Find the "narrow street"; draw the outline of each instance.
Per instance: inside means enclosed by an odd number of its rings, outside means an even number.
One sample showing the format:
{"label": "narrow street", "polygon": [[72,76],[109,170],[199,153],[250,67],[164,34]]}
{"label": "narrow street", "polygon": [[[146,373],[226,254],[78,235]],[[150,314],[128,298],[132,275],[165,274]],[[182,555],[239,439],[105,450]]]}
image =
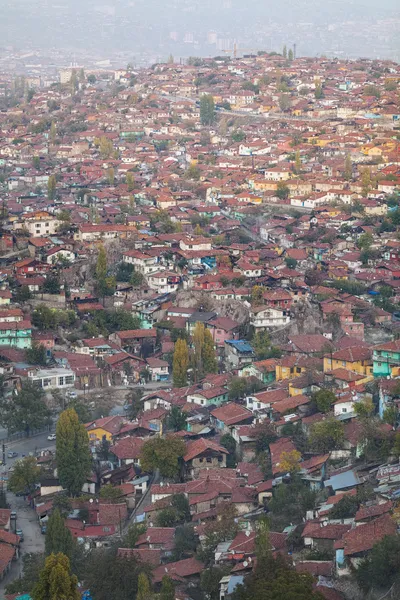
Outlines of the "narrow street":
{"label": "narrow street", "polygon": [[[13,562],[10,572],[6,576],[0,583],[0,599],[3,599],[6,585],[22,575],[22,556],[27,553],[34,552],[44,552],[45,536],[41,534],[40,529],[36,515],[33,509],[29,507],[23,497],[17,497],[13,494],[7,491],[7,499],[11,506],[11,509],[17,511],[16,529],[22,529],[24,536],[24,540],[21,544],[21,550],[19,559]],[[11,525],[11,531],[13,531],[14,523],[12,520]]]}

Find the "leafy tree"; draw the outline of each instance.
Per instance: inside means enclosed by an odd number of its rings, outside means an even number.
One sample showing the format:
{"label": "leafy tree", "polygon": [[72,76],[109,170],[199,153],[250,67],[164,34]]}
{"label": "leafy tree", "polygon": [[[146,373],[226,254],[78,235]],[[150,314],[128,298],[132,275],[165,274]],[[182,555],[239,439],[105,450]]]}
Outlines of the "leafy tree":
{"label": "leafy tree", "polygon": [[165,508],[160,511],[158,511],[155,518],[155,522],[157,527],[173,527],[177,525],[177,514],[173,507],[170,506]]}
{"label": "leafy tree", "polygon": [[138,577],[138,588],[136,598],[136,600],[149,600],[151,596],[151,590],[149,580],[146,574],[144,573],[140,573]]}
{"label": "leafy tree", "polygon": [[366,85],[364,88],[364,95],[367,96],[375,96],[376,98],[380,98],[380,92],[379,88],[375,85]]}
{"label": "leafy tree", "polygon": [[288,452],[282,452],[280,456],[279,463],[281,472],[287,472],[291,474],[298,472],[300,469],[301,454],[298,450],[293,450]]}
{"label": "leafy tree", "polygon": [[347,181],[349,181],[351,180],[353,175],[352,164],[351,155],[347,153],[345,161],[344,176]]}
{"label": "leafy tree", "polygon": [[121,544],[117,544],[109,549],[105,549],[93,550],[90,554],[87,563],[84,575],[84,580],[85,588],[90,590],[93,598],[97,600],[131,600],[136,597],[138,590],[138,579],[140,573],[144,573],[149,576],[151,572],[149,566],[138,561],[135,557],[127,556],[118,556],[118,547]]}
{"label": "leafy tree", "polygon": [[209,94],[203,94],[200,99],[200,120],[202,125],[209,126],[213,124],[215,117],[215,106],[213,96]]}
{"label": "leafy tree", "polygon": [[290,48],[288,52],[288,61],[291,62],[292,62],[294,58],[294,54],[292,49]]}
{"label": "leafy tree", "polygon": [[62,553],[68,557],[70,561],[72,558],[75,542],[70,531],[66,526],[63,518],[59,510],[55,508],[48,521],[45,542],[45,554],[48,556],[52,554]]}
{"label": "leafy tree", "polygon": [[146,441],[142,447],[141,456],[141,465],[144,472],[153,472],[159,469],[160,474],[165,477],[172,478],[178,475],[180,467],[180,461],[186,451],[186,446],[183,440],[172,436],[165,437],[167,438],[154,437]]}
{"label": "leafy tree", "polygon": [[364,197],[368,196],[368,194],[370,191],[372,187],[371,182],[371,172],[369,168],[364,168],[361,175],[362,193]]}
{"label": "leafy tree", "polygon": [[264,289],[262,286],[256,285],[252,287],[251,294],[251,302],[252,306],[259,306],[262,304],[263,298]]}
{"label": "leafy tree", "polygon": [[133,190],[135,185],[135,181],[134,177],[132,173],[128,172],[126,176],[126,184],[129,192]]}
{"label": "leafy tree", "polygon": [[246,134],[241,130],[236,130],[231,134],[231,138],[233,142],[238,143],[242,142],[246,137]]}
{"label": "leafy tree", "polygon": [[169,430],[176,431],[180,431],[186,428],[187,413],[181,410],[179,406],[173,405],[167,419],[167,426]]}
{"label": "leafy tree", "polygon": [[399,412],[397,406],[393,405],[386,408],[383,414],[383,421],[394,427],[396,426],[399,418]]}
{"label": "leafy tree", "polygon": [[160,593],[160,600],[175,600],[175,587],[173,582],[171,578],[166,575],[164,575],[162,579]]}
{"label": "leafy tree", "polygon": [[277,189],[276,194],[279,199],[284,200],[288,198],[290,193],[290,189],[285,182],[281,181],[277,183]]}
{"label": "leafy tree", "polygon": [[188,346],[186,340],[182,339],[178,339],[175,344],[173,360],[173,381],[174,387],[183,387],[187,385],[187,374],[189,363],[189,355]]}
{"label": "leafy tree", "polygon": [[[52,121],[50,129],[50,135],[49,133],[50,139],[50,141],[54,144],[56,140],[57,134],[57,132],[56,125],[54,121]],[[57,104],[56,106],[58,106]]]}
{"label": "leafy tree", "polygon": [[112,486],[111,484],[107,484],[100,489],[100,495],[99,493],[100,499],[112,504],[121,502],[122,493],[120,488]]}
{"label": "leafy tree", "polygon": [[134,270],[129,280],[133,287],[140,287],[144,284],[145,278],[143,274],[139,272]]}
{"label": "leafy tree", "polygon": [[64,489],[66,489],[70,495],[77,496],[81,494],[82,487],[91,471],[92,457],[89,446],[89,440],[87,432],[83,424],[79,422],[78,416],[74,409],[68,409],[62,412],[57,424],[56,435],[56,456],[59,480]]}
{"label": "leafy tree", "polygon": [[29,364],[45,366],[47,363],[47,355],[45,346],[42,344],[36,344],[34,343],[31,348],[27,349],[25,352],[26,359]]}
{"label": "leafy tree", "polygon": [[326,389],[322,389],[312,394],[312,400],[316,405],[319,412],[326,413],[330,411],[333,403],[336,401],[336,395],[331,391]]}
{"label": "leafy tree", "polygon": [[69,401],[68,408],[74,409],[77,414],[79,422],[83,423],[87,423],[91,420],[92,414],[88,406],[81,401],[77,398]]}
{"label": "leafy tree", "polygon": [[329,519],[344,519],[354,517],[358,509],[359,502],[357,498],[349,495],[345,495],[329,512]]}
{"label": "leafy tree", "polygon": [[56,179],[55,175],[50,175],[49,180],[48,178],[47,191],[48,198],[51,202],[55,199],[56,193]]}
{"label": "leafy tree", "polygon": [[197,545],[197,537],[195,533],[193,525],[186,523],[183,525],[176,528],[175,535],[173,555],[174,560],[177,561],[187,558],[193,555],[196,549]]}
{"label": "leafy tree", "polygon": [[105,435],[102,438],[102,440],[98,450],[97,451],[97,455],[100,460],[104,461],[108,461],[109,457],[110,445],[111,445],[109,441],[107,439]]}
{"label": "leafy tree", "polygon": [[355,571],[356,579],[361,588],[365,593],[369,590],[375,587],[384,589],[388,589],[395,583],[399,584],[400,564],[400,535],[393,535],[391,536],[385,536],[383,539],[373,546],[372,550],[368,553],[367,557],[362,560]]}
{"label": "leafy tree", "polygon": [[58,509],[61,515],[64,517],[68,516],[72,510],[72,504],[70,499],[65,493],[61,493],[56,495],[53,501],[53,510]]}
{"label": "leafy tree", "polygon": [[323,453],[336,449],[341,448],[344,440],[344,432],[343,423],[332,417],[320,422],[316,423],[312,426],[309,438],[310,445],[315,451]]}
{"label": "leafy tree", "polygon": [[61,553],[56,554],[52,554],[46,558],[45,565],[39,576],[39,580],[32,590],[32,600],[80,600],[81,595],[78,589],[78,580],[76,576],[71,574],[70,563],[68,557]]}
{"label": "leafy tree", "polygon": [[246,378],[238,377],[233,377],[230,382],[228,386],[228,395],[231,400],[235,400],[245,397],[248,387],[247,383]]}
{"label": "leafy tree", "polygon": [[287,54],[287,47],[288,46],[284,45],[282,53],[283,58],[286,60],[288,55]]}
{"label": "leafy tree", "polygon": [[40,158],[39,156],[34,156],[33,159],[33,167],[37,170],[41,169],[40,168],[41,163]]}
{"label": "leafy tree", "polygon": [[172,506],[175,510],[177,514],[177,518],[178,522],[184,522],[189,521],[191,517],[189,503],[187,497],[182,493],[173,496],[171,503]]}
{"label": "leafy tree", "polygon": [[57,276],[53,274],[49,274],[46,278],[43,284],[43,291],[44,293],[53,294],[59,294],[60,292],[60,285],[59,280]]}
{"label": "leafy tree", "polygon": [[51,424],[51,412],[46,405],[44,391],[28,381],[22,384],[21,390],[15,392],[11,398],[0,397],[0,423],[11,432],[25,431],[27,437],[32,430],[41,428]]}
{"label": "leafy tree", "polygon": [[15,301],[19,303],[24,303],[28,300],[32,298],[32,295],[28,286],[27,285],[23,285],[16,290],[15,295]]}
{"label": "leafy tree", "polygon": [[146,532],[147,528],[144,523],[135,523],[130,525],[126,534],[123,538],[122,543],[122,547],[127,548],[135,548],[136,545],[140,537]]}
{"label": "leafy tree", "polygon": [[8,489],[15,493],[25,492],[27,494],[35,489],[35,486],[39,481],[41,473],[41,469],[37,464],[36,458],[29,456],[18,460],[14,464],[14,468],[8,482]]}
{"label": "leafy tree", "polygon": [[218,373],[218,366],[215,348],[214,342],[211,333],[209,329],[205,329],[204,334],[204,341],[202,349],[202,361],[203,365],[204,373]]}
{"label": "leafy tree", "polygon": [[320,80],[316,82],[314,94],[316,99],[321,99],[323,96],[323,88]]}
{"label": "leafy tree", "polygon": [[199,168],[193,161],[189,166],[185,173],[185,178],[197,181],[201,178],[200,177],[201,173]]}
{"label": "leafy tree", "polygon": [[279,102],[279,107],[282,112],[285,112],[290,108],[291,104],[290,98],[289,94],[285,93],[281,93],[279,97],[278,104]]}
{"label": "leafy tree", "polygon": [[279,349],[271,345],[271,340],[269,335],[267,331],[262,331],[260,332],[256,332],[251,340],[251,344],[254,350],[257,360],[264,360],[270,358],[278,358],[282,355]]}
{"label": "leafy tree", "polygon": [[209,600],[219,600],[220,596],[220,582],[223,577],[229,574],[230,570],[227,565],[216,565],[204,570],[203,570],[200,576],[200,587],[203,592]]}
{"label": "leafy tree", "polygon": [[224,434],[219,441],[221,445],[228,450],[229,454],[227,457],[227,467],[231,468],[235,467],[237,462],[236,457],[236,442],[232,435],[228,434]]}
{"label": "leafy tree", "polygon": [[96,83],[96,76],[93,74],[89,74],[87,77],[87,79],[88,83],[92,84]]}
{"label": "leafy tree", "polygon": [[102,136],[98,142],[99,149],[101,158],[106,159],[110,157],[113,151],[113,146],[112,141],[105,136]]}
{"label": "leafy tree", "polygon": [[357,241],[357,247],[361,250],[369,250],[374,240],[373,236],[370,232],[366,232],[359,237]]}
{"label": "leafy tree", "polygon": [[289,269],[295,269],[295,268],[297,265],[297,260],[293,258],[289,257],[285,257],[285,261],[286,265]]}
{"label": "leafy tree", "polygon": [[111,167],[107,169],[107,177],[108,183],[112,186],[114,185],[115,179],[115,172],[114,168]]}
{"label": "leafy tree", "polygon": [[272,423],[265,421],[255,427],[255,438],[256,450],[257,454],[264,451],[269,449],[269,445],[275,441],[278,437],[276,431]]}

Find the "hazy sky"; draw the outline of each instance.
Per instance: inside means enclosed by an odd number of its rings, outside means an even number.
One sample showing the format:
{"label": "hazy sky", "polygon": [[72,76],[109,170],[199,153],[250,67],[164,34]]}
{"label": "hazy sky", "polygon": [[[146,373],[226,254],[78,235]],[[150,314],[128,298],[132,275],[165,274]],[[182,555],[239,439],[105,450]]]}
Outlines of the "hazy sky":
{"label": "hazy sky", "polygon": [[238,47],[253,49],[280,50],[282,44],[297,43],[298,54],[336,54],[340,56],[367,56],[400,59],[400,0],[324,0],[293,0],[289,2],[277,2],[273,0],[145,0],[0,0],[2,13],[0,21],[0,46],[12,46],[21,49],[68,49],[85,50],[103,57],[115,56],[120,52],[131,52],[138,55],[149,54],[166,58],[171,51],[175,57],[193,55],[212,55],[229,48],[236,42]]}

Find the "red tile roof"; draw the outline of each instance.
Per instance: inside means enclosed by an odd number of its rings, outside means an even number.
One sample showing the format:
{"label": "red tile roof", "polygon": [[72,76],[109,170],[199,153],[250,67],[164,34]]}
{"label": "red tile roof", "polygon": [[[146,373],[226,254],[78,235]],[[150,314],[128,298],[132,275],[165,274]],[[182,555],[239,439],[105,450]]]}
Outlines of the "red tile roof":
{"label": "red tile roof", "polygon": [[155,583],[160,582],[165,575],[166,575],[175,580],[181,581],[187,577],[198,575],[203,571],[204,565],[196,559],[194,557],[186,559],[180,561],[166,564],[159,567],[153,571],[153,579]]}
{"label": "red tile roof", "polygon": [[128,548],[118,548],[118,556],[125,558],[129,558],[133,557],[137,559],[142,563],[150,564],[151,566],[156,567],[161,564],[161,550],[159,549],[142,548],[142,549],[134,548],[136,549]]}
{"label": "red tile roof", "polygon": [[253,413],[246,408],[240,405],[233,402],[229,402],[211,411],[211,415],[226,425],[233,425],[241,422],[245,420],[253,418]]}
{"label": "red tile roof", "polygon": [[355,521],[362,521],[369,518],[373,517],[377,517],[388,513],[392,510],[393,506],[392,502],[388,501],[381,504],[377,504],[369,507],[365,506],[360,507],[355,516]]}
{"label": "red tile roof", "polygon": [[370,550],[373,546],[387,535],[395,535],[397,531],[397,525],[390,515],[386,514],[366,524],[357,526],[346,533],[342,538],[340,547],[344,547],[344,553],[346,556],[356,554]]}
{"label": "red tile roof", "polygon": [[208,439],[202,438],[192,442],[187,445],[187,451],[184,457],[184,461],[187,462],[200,455],[204,453],[209,451],[218,453],[229,454],[229,453],[225,448],[214,442]]}
{"label": "red tile roof", "polygon": [[142,438],[126,437],[116,442],[109,450],[120,460],[133,459],[139,459],[143,445],[146,441]]}

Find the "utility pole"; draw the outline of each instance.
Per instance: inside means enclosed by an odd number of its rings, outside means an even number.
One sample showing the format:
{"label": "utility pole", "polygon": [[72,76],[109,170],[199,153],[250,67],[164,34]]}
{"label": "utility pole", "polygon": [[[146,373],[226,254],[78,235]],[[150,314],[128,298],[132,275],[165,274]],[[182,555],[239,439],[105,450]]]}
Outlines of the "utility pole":
{"label": "utility pole", "polygon": [[6,447],[4,441],[2,444],[2,453],[3,465],[6,465]]}

